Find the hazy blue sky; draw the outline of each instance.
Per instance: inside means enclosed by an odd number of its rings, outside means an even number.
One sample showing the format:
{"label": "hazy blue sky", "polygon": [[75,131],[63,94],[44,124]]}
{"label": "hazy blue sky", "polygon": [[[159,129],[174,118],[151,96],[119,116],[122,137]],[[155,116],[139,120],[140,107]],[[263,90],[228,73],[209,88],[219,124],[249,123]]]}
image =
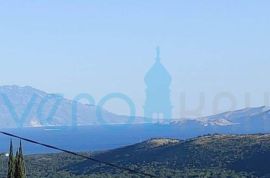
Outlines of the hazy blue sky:
{"label": "hazy blue sky", "polygon": [[[199,104],[199,92],[205,93],[206,100],[201,115],[213,114],[213,97],[222,92],[228,92],[235,96],[237,109],[244,107],[244,99],[245,93],[250,93],[252,106],[259,106],[264,104],[264,92],[270,92],[270,10],[270,1],[240,0],[184,0],[113,0],[109,1],[91,0],[75,0],[26,1],[1,0],[0,5],[0,85],[16,84],[24,86],[29,85],[50,92],[63,93],[66,97],[71,98],[82,92],[90,93],[98,100],[111,92],[122,92],[130,96],[136,104],[138,116],[142,114],[142,106],[144,102],[144,75],[154,62],[155,52],[155,46],[160,45],[162,62],[170,72],[173,78],[172,88],[172,99],[174,107],[174,117],[184,116],[180,109],[181,93],[185,92],[187,96],[187,105],[189,109],[193,109]],[[127,113],[127,107],[121,102],[111,101],[107,106],[112,112]],[[220,105],[220,111],[230,109],[228,103],[225,98]]]}

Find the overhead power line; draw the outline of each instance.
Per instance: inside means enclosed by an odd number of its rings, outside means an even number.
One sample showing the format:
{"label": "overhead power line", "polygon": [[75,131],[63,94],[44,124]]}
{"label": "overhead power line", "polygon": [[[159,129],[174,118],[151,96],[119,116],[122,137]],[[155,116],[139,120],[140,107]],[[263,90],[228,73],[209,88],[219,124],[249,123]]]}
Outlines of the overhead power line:
{"label": "overhead power line", "polygon": [[1,134],[15,138],[23,140],[27,142],[31,143],[45,147],[56,150],[67,153],[71,155],[73,155],[89,160],[106,165],[112,167],[122,170],[128,171],[130,173],[144,176],[151,177],[158,177],[152,174],[148,173],[147,173],[140,171],[132,169],[125,167],[120,166],[109,162],[96,159],[89,156],[84,155],[74,152],[64,149],[54,146],[47,144],[46,144],[26,138],[16,135],[6,132],[0,131]]}

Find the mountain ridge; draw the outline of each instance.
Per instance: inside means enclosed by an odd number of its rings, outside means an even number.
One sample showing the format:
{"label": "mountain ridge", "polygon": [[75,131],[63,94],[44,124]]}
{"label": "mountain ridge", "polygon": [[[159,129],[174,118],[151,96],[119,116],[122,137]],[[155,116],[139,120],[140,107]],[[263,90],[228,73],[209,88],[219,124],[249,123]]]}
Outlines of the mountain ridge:
{"label": "mountain ridge", "polygon": [[[21,87],[16,85],[11,85],[7,86],[1,86],[0,89],[0,108],[0,115],[1,127],[9,128],[21,126],[26,127],[66,126],[72,126],[73,119],[72,106],[72,101],[65,98],[60,95],[56,94],[47,93],[41,90],[36,89],[32,87],[28,86]],[[126,119],[125,117],[114,114],[107,111],[94,105],[85,104],[78,102],[77,104],[76,125],[89,125],[94,124],[98,125],[100,122],[96,115],[97,108],[101,110],[103,117],[106,118],[109,124],[112,120],[115,123],[124,123]],[[57,106],[55,105],[58,101],[58,99],[60,100]],[[30,108],[30,111],[26,111]]]}
{"label": "mountain ridge", "polygon": [[[73,126],[74,123],[79,126],[88,125],[101,125],[105,123],[100,121],[96,114],[99,106],[83,104],[78,102],[77,114],[72,114],[72,101],[64,98],[63,97],[57,109],[53,110],[54,105],[57,100],[54,99],[60,95],[54,94],[50,94],[32,87],[28,86],[21,87],[16,85],[11,85],[7,86],[0,86],[0,114],[1,128],[14,128],[19,126],[28,127],[66,126]],[[142,117],[135,117],[133,124],[152,124],[167,125],[183,127],[198,127],[202,129],[218,130],[228,128],[232,130],[236,128],[240,128],[240,130],[244,128],[254,131],[270,131],[270,108],[265,106],[260,107],[246,108],[234,111],[230,111],[206,117],[195,118],[158,120],[153,120],[149,123]],[[129,117],[123,115],[119,115],[106,111],[105,109],[99,108],[107,124],[113,125],[126,124]],[[24,111],[27,107],[34,94],[36,97],[29,112],[25,114]],[[45,99],[45,104],[42,105]],[[76,118],[74,121],[74,115]],[[10,105],[11,107],[6,107]]]}

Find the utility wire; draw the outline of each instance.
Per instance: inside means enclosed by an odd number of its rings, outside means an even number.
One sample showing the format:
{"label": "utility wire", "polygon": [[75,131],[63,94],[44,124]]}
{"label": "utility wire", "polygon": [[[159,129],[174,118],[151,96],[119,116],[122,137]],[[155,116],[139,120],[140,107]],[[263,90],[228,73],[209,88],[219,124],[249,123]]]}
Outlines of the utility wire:
{"label": "utility wire", "polygon": [[63,152],[80,157],[86,159],[109,166],[113,167],[118,169],[127,171],[133,174],[144,175],[142,176],[153,177],[157,177],[157,176],[147,173],[139,171],[125,167],[119,166],[115,164],[108,162],[96,159],[89,156],[84,155],[64,149],[54,146],[47,144],[46,144],[39,142],[26,138],[19,136],[6,132],[0,131],[1,134],[15,138],[23,140],[27,142],[28,142],[45,147],[49,148]]}

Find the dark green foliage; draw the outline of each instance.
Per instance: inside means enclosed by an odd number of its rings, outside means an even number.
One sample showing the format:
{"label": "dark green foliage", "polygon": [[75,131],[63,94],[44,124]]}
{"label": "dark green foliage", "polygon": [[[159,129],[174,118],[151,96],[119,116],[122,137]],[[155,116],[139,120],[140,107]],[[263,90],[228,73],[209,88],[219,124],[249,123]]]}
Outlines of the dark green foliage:
{"label": "dark green foliage", "polygon": [[[162,166],[164,169],[187,170],[206,170],[210,169],[223,170],[229,170],[237,173],[244,172],[262,177],[270,173],[268,166],[270,162],[270,155],[270,135],[261,135],[213,135],[200,137],[184,141],[179,141],[179,143],[163,145],[154,147],[148,142],[146,142],[118,149],[105,152],[101,154],[97,154],[95,158],[124,165],[136,165],[142,168],[148,167],[157,168],[157,172]],[[115,169],[105,168],[104,167],[93,163],[89,161],[83,161],[83,162],[69,166],[68,169],[75,174],[82,174],[99,173],[104,171],[114,173]]]}
{"label": "dark green foliage", "polygon": [[14,178],[14,174],[15,166],[14,162],[13,149],[13,144],[11,139],[10,144],[9,156],[8,163],[8,171],[7,178]]}
{"label": "dark green foliage", "polygon": [[24,161],[22,147],[22,145],[20,141],[20,146],[18,152],[17,150],[16,155],[14,159],[13,152],[13,146],[11,141],[10,148],[9,158],[8,167],[8,171],[7,178],[26,178],[26,175]]}
{"label": "dark green foliage", "polygon": [[19,153],[17,161],[19,176],[20,178],[24,178],[26,177],[26,173],[25,168],[24,159],[22,147],[21,140],[20,142]]}
{"label": "dark green foliage", "polygon": [[16,151],[16,155],[14,160],[15,166],[14,165],[15,168],[14,173],[14,177],[19,177],[20,173],[19,172],[20,167],[19,169],[20,165],[19,164],[19,153],[20,152]]}
{"label": "dark green foliage", "polygon": [[[257,134],[255,135],[208,135],[184,141],[172,142],[168,144],[159,144],[162,139],[156,140],[156,139],[133,145],[109,151],[94,153],[82,153],[86,155],[90,155],[95,158],[110,162],[133,169],[138,170],[157,175],[157,177],[195,177],[201,177],[205,178],[220,177],[240,178],[251,177],[262,177],[266,178],[270,177],[270,169],[268,168],[270,164],[270,134]],[[63,153],[56,154],[30,155],[25,157],[27,168],[28,178],[35,178],[39,177],[46,178],[100,178],[104,177],[113,178],[137,178],[141,176],[129,174],[128,172],[102,165],[70,155]]]}

